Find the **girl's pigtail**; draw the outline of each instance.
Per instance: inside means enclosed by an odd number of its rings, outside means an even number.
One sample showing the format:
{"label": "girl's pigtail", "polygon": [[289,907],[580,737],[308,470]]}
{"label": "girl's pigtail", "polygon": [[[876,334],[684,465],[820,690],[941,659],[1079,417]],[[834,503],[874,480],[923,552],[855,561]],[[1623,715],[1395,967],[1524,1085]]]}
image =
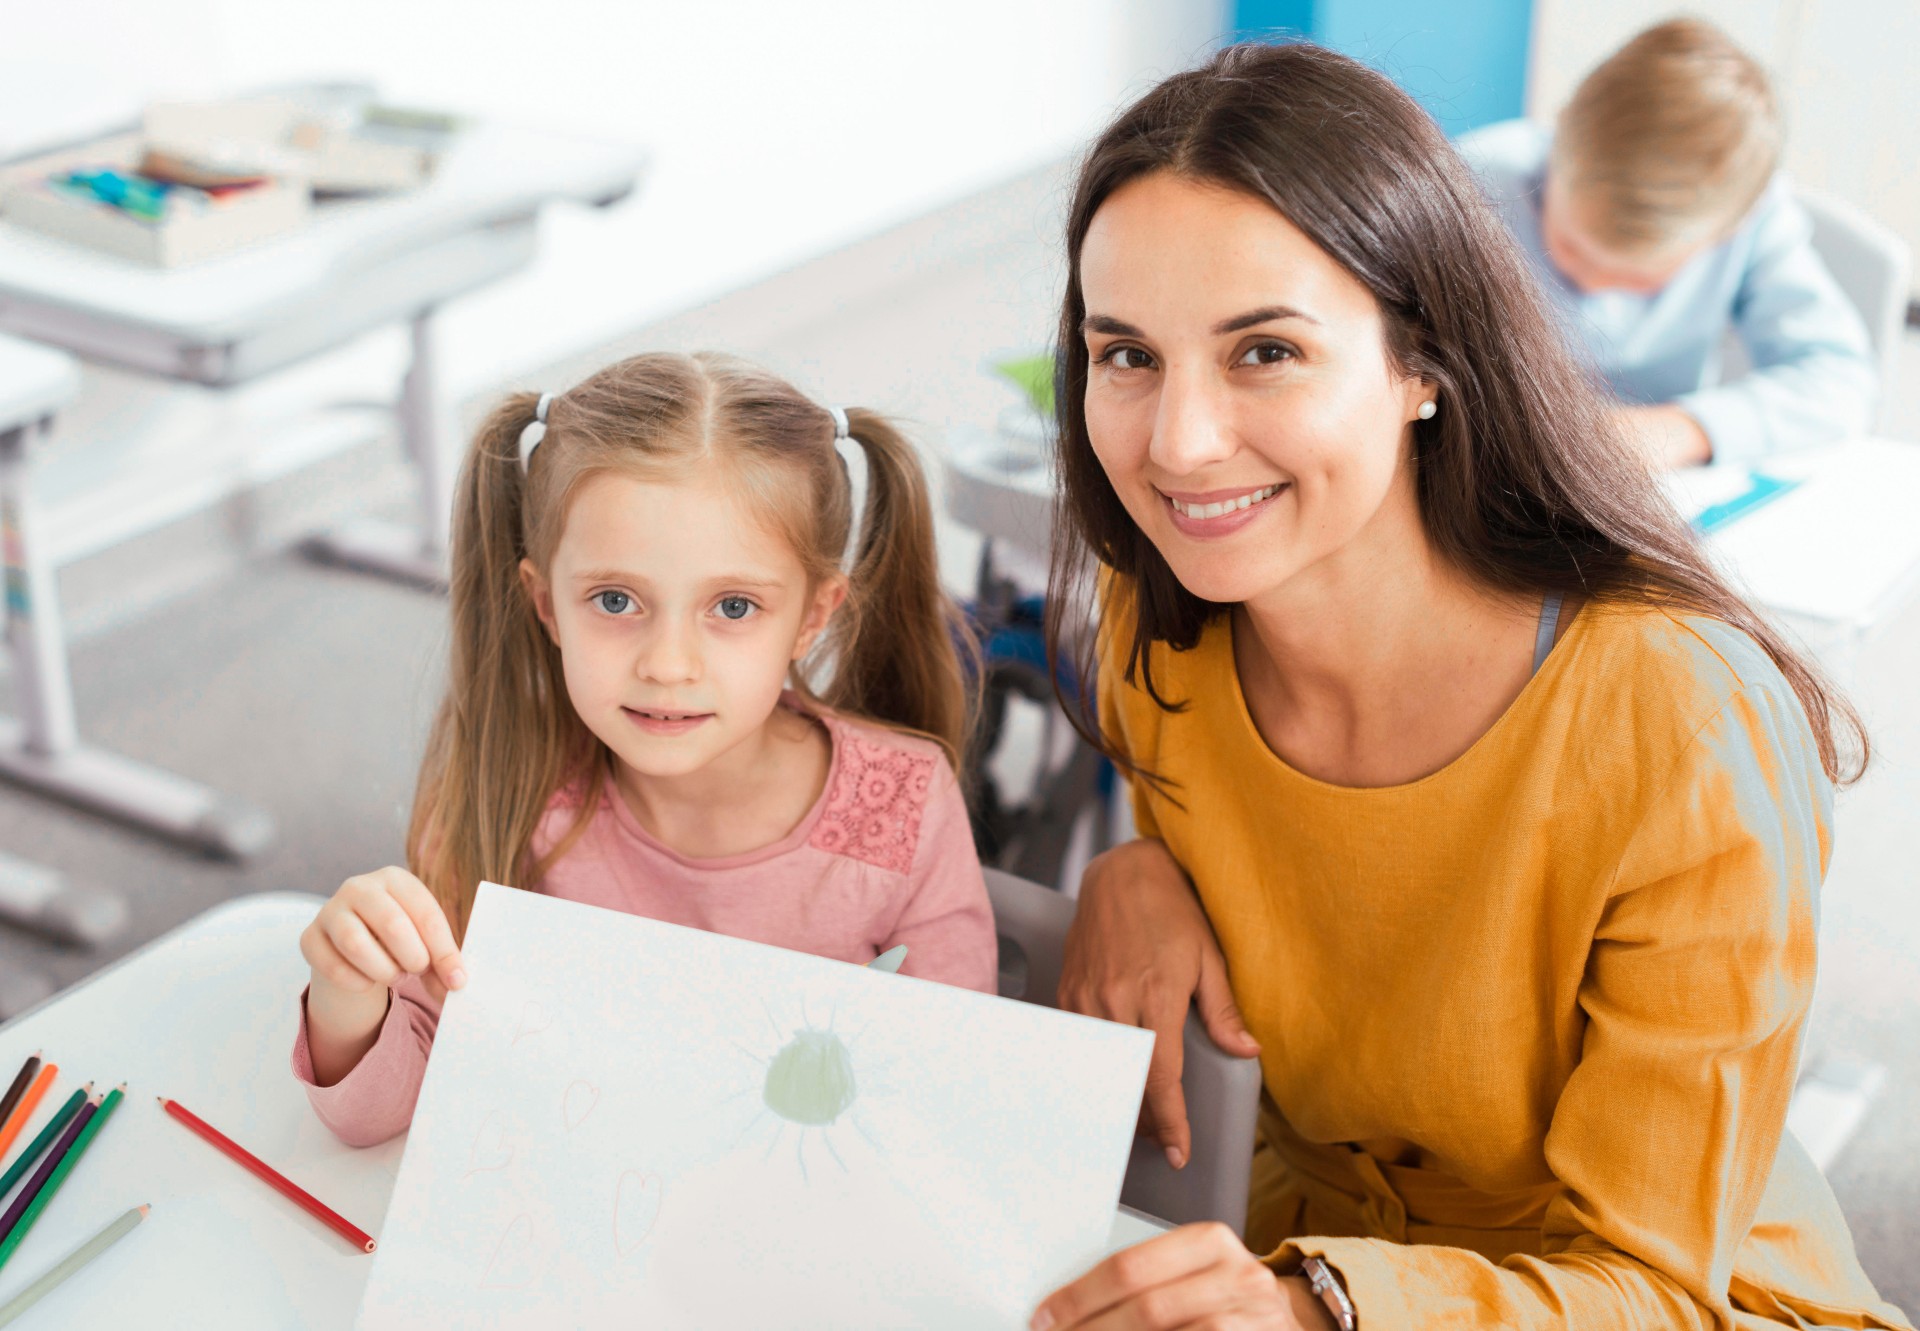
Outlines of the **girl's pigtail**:
{"label": "girl's pigtail", "polygon": [[966,746],[974,721],[974,693],[969,683],[979,672],[962,668],[963,652],[972,664],[978,651],[968,626],[940,583],[930,496],[916,449],[882,415],[860,409],[848,410],[850,433],[865,451],[868,477],[865,510],[857,520],[858,544],[849,573],[850,590],[845,625],[836,645],[834,674],[827,701],[837,708],[919,732],[942,743],[957,772],[963,772]]}
{"label": "girl's pigtail", "polygon": [[558,650],[543,631],[522,584],[519,565],[527,550],[522,518],[527,477],[518,458],[520,433],[534,418],[538,395],[517,392],[495,409],[482,426],[459,477],[452,520],[448,686],[426,747],[408,835],[408,861],[445,910],[457,938],[461,937],[480,881],[522,886],[532,834],[554,789],[567,777],[563,755],[578,751],[579,724],[566,697]]}

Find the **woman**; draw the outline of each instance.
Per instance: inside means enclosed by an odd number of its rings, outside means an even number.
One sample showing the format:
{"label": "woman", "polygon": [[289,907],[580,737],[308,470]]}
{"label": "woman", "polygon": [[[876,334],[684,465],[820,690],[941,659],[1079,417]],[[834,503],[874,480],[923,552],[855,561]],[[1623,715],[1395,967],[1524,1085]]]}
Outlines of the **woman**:
{"label": "woman", "polygon": [[1865,762],[1854,713],[1716,574],[1625,447],[1557,334],[1522,260],[1433,123],[1385,79],[1329,51],[1294,45],[1235,48],[1149,92],[1099,139],[1083,168],[1068,226],[1069,278],[1061,328],[1060,470],[1066,519],[1052,599],[1056,642],[1100,565],[1099,730],[1132,777],[1140,839],[1097,860],[1087,874],[1060,997],[1070,1008],[1155,1029],[1160,1045],[1148,1106],[1176,1166],[1187,1142],[1178,1099],[1178,1026],[1194,996],[1223,1046],[1261,1056],[1266,1094],[1245,1247],[1221,1226],[1189,1226],[1114,1258],[1042,1303],[1034,1327],[1330,1326],[1349,1299],[1362,1327],[1909,1326],[1868,1284],[1826,1183],[1783,1127],[1813,977],[1815,897],[1829,852],[1832,787]]}

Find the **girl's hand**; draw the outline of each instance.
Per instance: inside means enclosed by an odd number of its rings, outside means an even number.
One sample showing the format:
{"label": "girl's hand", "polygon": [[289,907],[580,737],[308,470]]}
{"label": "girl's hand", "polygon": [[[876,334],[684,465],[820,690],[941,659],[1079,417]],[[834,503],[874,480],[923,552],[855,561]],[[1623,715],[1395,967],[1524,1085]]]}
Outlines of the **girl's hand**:
{"label": "girl's hand", "polygon": [[1156,1038],[1147,1081],[1143,1117],[1146,1129],[1158,1138],[1174,1168],[1182,1168],[1190,1154],[1190,1136],[1181,1087],[1184,1026],[1189,1005],[1197,997],[1200,1014],[1213,1041],[1233,1056],[1256,1057],[1260,1049],[1239,1015],[1228,983],[1225,961],[1199,901],[1176,861],[1159,839],[1140,839],[1110,850],[1091,861],[1083,879],[1077,910],[1066,943],[1057,1003],[1064,1009],[1150,1029]]}
{"label": "girl's hand", "polygon": [[307,999],[308,1042],[317,1081],[329,1086],[350,1071],[374,1042],[390,1001],[390,989],[405,975],[418,975],[435,1003],[466,982],[463,962],[443,910],[422,882],[401,868],[390,867],[348,879],[322,908],[301,936],[301,951],[311,968],[311,985]]}
{"label": "girl's hand", "polygon": [[1333,1317],[1301,1277],[1278,1277],[1258,1260],[1226,1225],[1209,1223],[1186,1225],[1109,1257],[1078,1280],[1047,1296],[1030,1320],[1033,1331],[1158,1331],[1175,1328],[1263,1328],[1272,1331],[1334,1331]]}

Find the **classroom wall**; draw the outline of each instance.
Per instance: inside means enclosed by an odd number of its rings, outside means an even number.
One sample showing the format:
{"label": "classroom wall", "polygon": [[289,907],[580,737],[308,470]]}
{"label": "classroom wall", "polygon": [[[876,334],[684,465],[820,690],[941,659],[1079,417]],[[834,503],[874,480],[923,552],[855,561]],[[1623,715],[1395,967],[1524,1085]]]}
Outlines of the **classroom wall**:
{"label": "classroom wall", "polygon": [[1589,69],[1639,29],[1682,12],[1704,17],[1722,26],[1766,64],[1775,78],[1788,121],[1787,168],[1801,185],[1832,193],[1860,207],[1899,233],[1920,252],[1920,65],[1920,4],[1910,0],[1692,0],[1681,6],[1666,0],[1614,0],[1603,6],[1584,0],[1536,0],[1533,66],[1528,99],[1529,115],[1550,119]]}

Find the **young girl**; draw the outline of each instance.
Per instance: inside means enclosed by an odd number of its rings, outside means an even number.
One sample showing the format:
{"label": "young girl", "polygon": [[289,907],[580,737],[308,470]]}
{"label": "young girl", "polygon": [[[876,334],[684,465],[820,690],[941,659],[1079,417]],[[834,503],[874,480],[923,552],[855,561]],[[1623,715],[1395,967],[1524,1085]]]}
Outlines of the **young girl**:
{"label": "young girl", "polygon": [[[723,358],[648,354],[613,365],[562,395],[515,394],[483,426],[461,480],[452,553],[450,686],[428,743],[408,841],[413,874],[393,867],[347,880],[301,937],[312,974],[292,1063],[322,1121],[349,1144],[379,1143],[409,1125],[445,992],[466,982],[458,945],[480,880],[490,880],[859,964],[904,943],[906,973],[992,993],[998,960],[991,913],[955,774],[970,715],[949,602],[938,588],[929,497],[911,444],[875,413],[823,409],[774,376]],[[866,454],[867,496],[858,522],[843,449],[857,445]]]}

